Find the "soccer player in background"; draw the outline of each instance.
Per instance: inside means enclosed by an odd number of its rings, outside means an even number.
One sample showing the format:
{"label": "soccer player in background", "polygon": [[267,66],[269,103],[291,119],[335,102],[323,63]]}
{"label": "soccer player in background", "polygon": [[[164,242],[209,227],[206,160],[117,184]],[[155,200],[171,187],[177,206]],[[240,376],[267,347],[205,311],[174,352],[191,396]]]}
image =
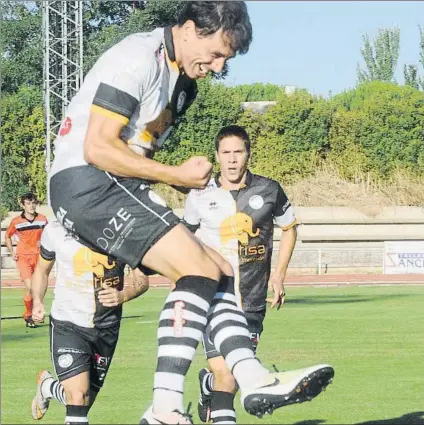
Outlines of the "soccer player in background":
{"label": "soccer player in background", "polygon": [[[296,242],[296,219],[291,204],[279,183],[268,178],[251,173],[247,168],[250,155],[250,138],[243,127],[232,125],[221,129],[215,139],[215,158],[221,172],[212,177],[205,190],[191,190],[187,198],[183,220],[192,232],[196,232],[201,241],[218,252],[232,265],[235,275],[235,292],[238,306],[244,310],[253,350],[256,352],[266,312],[266,301],[270,302],[272,308],[281,306],[285,300],[284,279]],[[208,422],[210,418],[213,423],[236,423],[234,399],[236,391],[236,383],[224,360],[210,339],[210,329],[208,326],[202,340],[209,369],[202,369],[199,374],[200,392],[198,411],[201,421]],[[273,247],[274,224],[283,229],[275,268],[271,274],[271,262]],[[308,386],[313,384],[306,380],[306,386],[301,386],[290,395],[287,404],[303,401],[308,398]],[[270,284],[274,292],[274,297],[267,300],[267,289]],[[309,374],[305,369],[305,377]]]}
{"label": "soccer player in background", "polygon": [[139,269],[133,270],[129,284],[124,286],[124,264],[83,246],[58,223],[55,221],[48,224],[42,235],[40,256],[32,280],[32,287],[34,303],[33,318],[35,322],[43,322],[45,315],[44,298],[47,288],[49,275],[55,262],[57,266],[57,273],[50,319],[50,345],[52,361],[57,378],[53,377],[47,370],[39,371],[36,394],[32,402],[32,415],[35,420],[43,418],[49,406],[50,400],[54,399],[66,406],[66,424],[88,424],[88,412],[103,384],[111,364],[118,340],[122,313],[122,304],[140,296],[147,291],[149,286],[148,279]]}
{"label": "soccer player in background", "polygon": [[[40,241],[42,232],[48,221],[44,215],[36,212],[37,203],[38,203],[36,196],[32,193],[26,193],[20,197],[20,203],[23,209],[22,213],[18,216],[12,219],[7,229],[5,239],[5,243],[17,265],[21,279],[25,286],[23,299],[25,308],[23,316],[27,327],[34,328],[35,324],[32,317],[31,275],[33,274],[38,257],[40,248]],[[16,252],[13,247],[12,238],[17,240]]]}

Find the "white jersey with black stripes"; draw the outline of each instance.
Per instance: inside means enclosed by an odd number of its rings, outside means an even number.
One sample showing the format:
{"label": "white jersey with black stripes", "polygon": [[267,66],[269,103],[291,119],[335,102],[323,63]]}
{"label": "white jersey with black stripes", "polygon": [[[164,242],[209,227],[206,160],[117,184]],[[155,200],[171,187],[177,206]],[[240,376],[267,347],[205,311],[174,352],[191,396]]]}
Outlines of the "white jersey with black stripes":
{"label": "white jersey with black stripes", "polygon": [[160,147],[166,138],[178,116],[183,113],[196,95],[196,83],[180,72],[175,59],[171,27],[157,29],[151,32],[130,35],[106,51],[98,60],[87,75],[80,89],[69,105],[66,115],[55,141],[55,157],[50,174],[51,176],[65,169],[88,164],[84,159],[83,149],[91,111],[107,116],[124,124],[119,137],[137,153],[147,155]]}

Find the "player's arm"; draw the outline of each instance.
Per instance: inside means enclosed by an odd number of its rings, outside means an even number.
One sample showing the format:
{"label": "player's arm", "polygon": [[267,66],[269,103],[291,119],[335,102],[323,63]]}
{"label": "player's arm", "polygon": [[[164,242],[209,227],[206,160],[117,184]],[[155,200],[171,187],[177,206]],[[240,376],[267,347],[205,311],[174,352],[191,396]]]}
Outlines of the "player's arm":
{"label": "player's arm", "polygon": [[286,274],[293,252],[297,238],[297,232],[296,228],[297,224],[293,209],[288,199],[281,186],[278,185],[276,197],[276,201],[274,211],[274,222],[282,229],[282,233],[279,246],[279,251],[276,265],[270,277],[269,283],[273,289],[274,296],[266,300],[271,303],[271,308],[275,307],[279,308],[284,304],[285,294],[284,282]]}
{"label": "player's arm", "polygon": [[138,297],[145,293],[149,289],[149,284],[148,277],[138,269],[136,269],[131,271],[129,282],[125,285],[123,290],[119,291],[114,287],[106,287],[100,290],[98,294],[98,301],[106,307],[115,307]]}
{"label": "player's arm", "polygon": [[291,227],[284,229],[283,227],[279,247],[279,253],[276,265],[274,271],[275,276],[279,279],[284,280],[295,246],[297,238],[297,232],[295,223],[293,223]]}
{"label": "player's arm", "polygon": [[144,56],[144,67],[141,69],[130,62],[121,64],[122,70],[116,70],[116,75],[104,77],[105,81],[100,83],[91,106],[90,118],[84,144],[84,159],[90,164],[102,170],[107,171],[119,176],[140,178],[177,186],[190,187],[204,187],[208,180],[212,167],[206,157],[193,157],[180,166],[169,166],[137,154],[130,149],[120,138],[121,131],[128,123],[149,87],[149,83],[154,80],[159,68],[153,53],[140,51],[136,54]]}
{"label": "player's arm", "polygon": [[130,271],[130,278],[128,284],[124,286],[123,295],[123,303],[130,301],[144,294],[149,288],[149,281],[148,277],[137,268]]}
{"label": "player's arm", "polygon": [[44,302],[44,298],[47,290],[48,284],[48,280],[49,276],[54,264],[54,259],[48,260],[46,259],[40,254],[33,274],[31,280],[31,292],[33,300],[33,304],[32,317],[35,322],[40,322],[44,321],[45,313]]}
{"label": "player's arm", "polygon": [[18,257],[13,248],[13,245],[11,237],[16,231],[15,225],[14,224],[12,220],[6,232],[5,237],[5,243],[12,256],[15,261],[19,258]]}
{"label": "player's arm", "polygon": [[123,127],[129,121],[127,117],[116,118],[112,118],[103,115],[97,111],[91,112],[87,133],[84,144],[84,155],[87,162],[102,170],[108,171],[116,175],[127,177],[134,177],[151,180],[159,182],[177,185],[181,183],[178,174],[178,167],[165,165],[153,160],[139,155],[133,152],[120,138],[120,134]]}

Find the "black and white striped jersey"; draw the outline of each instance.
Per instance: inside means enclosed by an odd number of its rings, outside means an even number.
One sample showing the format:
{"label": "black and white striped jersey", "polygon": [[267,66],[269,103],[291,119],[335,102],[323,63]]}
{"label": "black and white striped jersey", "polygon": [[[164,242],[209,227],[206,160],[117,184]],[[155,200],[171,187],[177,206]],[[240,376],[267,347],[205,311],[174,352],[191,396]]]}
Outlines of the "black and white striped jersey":
{"label": "black and white striped jersey", "polygon": [[296,225],[296,219],[291,204],[280,184],[275,181],[265,177],[253,174],[248,171],[245,185],[240,190],[230,191],[223,188],[219,182],[219,176],[212,178],[204,190],[191,190],[187,198],[184,213],[184,221],[192,231],[197,231],[197,235],[204,243],[218,251],[234,268],[236,284],[236,292],[240,306],[246,311],[259,311],[266,306],[267,287],[270,274],[273,240],[274,224],[286,230]]}

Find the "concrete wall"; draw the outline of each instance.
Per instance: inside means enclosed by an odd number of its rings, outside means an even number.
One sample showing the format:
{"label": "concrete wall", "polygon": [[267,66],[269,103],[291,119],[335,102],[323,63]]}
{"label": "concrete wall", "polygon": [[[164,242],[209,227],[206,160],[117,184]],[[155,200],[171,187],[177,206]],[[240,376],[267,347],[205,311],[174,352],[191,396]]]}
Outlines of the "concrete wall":
{"label": "concrete wall", "polygon": [[[384,248],[384,240],[424,240],[424,207],[386,207],[374,211],[372,216],[351,208],[341,207],[323,207],[309,208],[299,207],[294,209],[299,222],[298,233],[298,240],[291,264],[291,270],[296,273],[328,273],[353,271],[362,272],[382,272]],[[20,213],[13,212],[1,222],[1,242],[2,268],[14,268],[15,264],[9,255],[4,243],[5,230],[13,217]],[[274,234],[274,253],[277,254],[281,234],[281,230],[276,228]],[[54,219],[51,209],[47,207],[39,207],[38,211],[46,215],[50,220]],[[178,209],[174,212],[181,217],[184,210]],[[273,263],[277,260],[274,254]]]}

